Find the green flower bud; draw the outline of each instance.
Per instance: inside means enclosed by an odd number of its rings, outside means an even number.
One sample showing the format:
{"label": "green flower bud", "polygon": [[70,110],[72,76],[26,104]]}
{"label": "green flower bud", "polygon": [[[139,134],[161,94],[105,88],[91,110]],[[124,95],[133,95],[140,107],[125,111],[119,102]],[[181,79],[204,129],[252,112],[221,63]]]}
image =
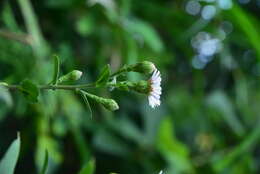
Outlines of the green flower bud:
{"label": "green flower bud", "polygon": [[85,95],[98,103],[102,104],[105,108],[111,111],[114,111],[119,109],[119,107],[115,100],[111,99],[109,99],[101,97],[85,92],[84,93]]}
{"label": "green flower bud", "polygon": [[140,80],[142,81],[136,82],[132,82],[126,81],[117,83],[112,86],[121,90],[125,90],[127,91],[132,90],[139,93],[148,94],[150,91],[150,85],[148,81]]}
{"label": "green flower bud", "polygon": [[152,62],[148,61],[145,61],[135,64],[133,68],[132,67],[132,71],[146,74],[151,74],[156,68],[154,64]]}
{"label": "green flower bud", "polygon": [[125,72],[137,72],[145,74],[149,74],[153,72],[156,68],[154,64],[152,62],[148,61],[144,61],[133,65],[126,65],[120,69],[120,70],[113,74],[113,75],[117,75]]}
{"label": "green flower bud", "polygon": [[81,78],[82,74],[82,72],[78,70],[74,70],[72,71],[67,74],[63,76],[58,79],[58,83],[66,82],[71,81],[75,81]]}
{"label": "green flower bud", "polygon": [[102,105],[107,109],[111,111],[114,111],[119,109],[119,107],[117,103],[116,104],[115,100],[111,99],[105,99],[104,101],[103,99]]}

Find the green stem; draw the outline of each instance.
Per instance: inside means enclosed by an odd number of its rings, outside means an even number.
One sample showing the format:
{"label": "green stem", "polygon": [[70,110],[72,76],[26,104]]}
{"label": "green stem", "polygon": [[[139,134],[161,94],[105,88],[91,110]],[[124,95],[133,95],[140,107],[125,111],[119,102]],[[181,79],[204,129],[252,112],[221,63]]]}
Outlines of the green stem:
{"label": "green stem", "polygon": [[[49,89],[54,90],[58,89],[67,90],[74,90],[78,89],[91,88],[95,88],[96,86],[96,84],[94,83],[88,83],[90,84],[74,85],[43,85],[37,86],[40,88],[38,89],[45,90],[51,90]],[[16,90],[20,88],[20,85],[0,85],[1,86],[3,86],[11,90]]]}

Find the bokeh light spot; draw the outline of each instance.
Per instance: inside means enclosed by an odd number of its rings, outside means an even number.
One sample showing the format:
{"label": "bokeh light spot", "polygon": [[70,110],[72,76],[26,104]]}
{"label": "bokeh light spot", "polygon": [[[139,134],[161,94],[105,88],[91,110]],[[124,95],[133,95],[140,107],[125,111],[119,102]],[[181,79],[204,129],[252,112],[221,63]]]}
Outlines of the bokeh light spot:
{"label": "bokeh light spot", "polygon": [[186,5],[185,9],[188,14],[192,15],[196,15],[200,12],[201,6],[199,2],[194,0],[190,0],[192,1],[188,1],[188,3]]}
{"label": "bokeh light spot", "polygon": [[216,13],[216,7],[212,5],[205,5],[207,6],[203,7],[202,14],[201,14],[203,19],[208,20],[212,19],[215,15]]}
{"label": "bokeh light spot", "polygon": [[233,4],[231,0],[219,0],[217,1],[220,8],[225,10],[230,9],[232,8]]}

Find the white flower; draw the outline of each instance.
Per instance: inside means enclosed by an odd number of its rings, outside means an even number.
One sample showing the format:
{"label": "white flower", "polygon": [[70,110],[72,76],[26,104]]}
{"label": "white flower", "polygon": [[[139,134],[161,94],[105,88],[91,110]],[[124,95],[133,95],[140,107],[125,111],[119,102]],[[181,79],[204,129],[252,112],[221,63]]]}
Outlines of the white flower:
{"label": "white flower", "polygon": [[162,169],[159,173],[159,174],[163,174],[163,173]]}
{"label": "white flower", "polygon": [[156,108],[154,107],[159,106],[161,102],[160,101],[161,89],[162,91],[161,86],[161,76],[160,72],[156,69],[155,69],[152,75],[152,76],[149,81],[150,87],[150,89],[148,97],[149,104],[152,108]]}

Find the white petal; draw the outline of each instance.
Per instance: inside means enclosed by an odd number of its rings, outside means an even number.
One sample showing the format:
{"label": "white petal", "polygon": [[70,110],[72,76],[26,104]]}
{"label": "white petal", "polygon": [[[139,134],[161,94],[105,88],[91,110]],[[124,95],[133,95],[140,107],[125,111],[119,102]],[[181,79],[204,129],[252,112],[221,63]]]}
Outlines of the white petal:
{"label": "white petal", "polygon": [[153,109],[156,105],[156,100],[153,96],[149,96],[149,98],[148,96],[149,104]]}
{"label": "white petal", "polygon": [[151,105],[154,109],[155,106],[159,106],[160,104],[160,99],[157,99],[155,96],[151,95],[150,98],[152,105]]}
{"label": "white petal", "polygon": [[158,95],[161,95],[161,91],[157,90],[155,90],[151,93],[154,93]]}
{"label": "white petal", "polygon": [[157,71],[157,69],[155,70],[154,71],[151,78],[153,81],[157,76],[158,69]]}
{"label": "white petal", "polygon": [[151,94],[156,100],[160,100],[160,95],[157,94],[153,92]]}
{"label": "white petal", "polygon": [[152,86],[152,91],[161,91],[163,89],[158,85],[152,85],[151,88]]}
{"label": "white petal", "polygon": [[159,98],[157,101],[156,99],[156,106],[159,106],[161,102],[160,102]]}
{"label": "white petal", "polygon": [[153,108],[160,105],[161,101],[160,100],[160,96],[162,92],[161,83],[162,78],[161,77],[160,70],[159,72],[156,68],[153,72],[153,73],[150,79],[151,83],[151,91],[148,97],[149,105]]}
{"label": "white petal", "polygon": [[159,77],[160,75],[160,71],[157,70],[156,75],[156,77]]}
{"label": "white petal", "polygon": [[148,99],[149,105],[153,107],[153,103],[152,98],[151,96],[148,96]]}

